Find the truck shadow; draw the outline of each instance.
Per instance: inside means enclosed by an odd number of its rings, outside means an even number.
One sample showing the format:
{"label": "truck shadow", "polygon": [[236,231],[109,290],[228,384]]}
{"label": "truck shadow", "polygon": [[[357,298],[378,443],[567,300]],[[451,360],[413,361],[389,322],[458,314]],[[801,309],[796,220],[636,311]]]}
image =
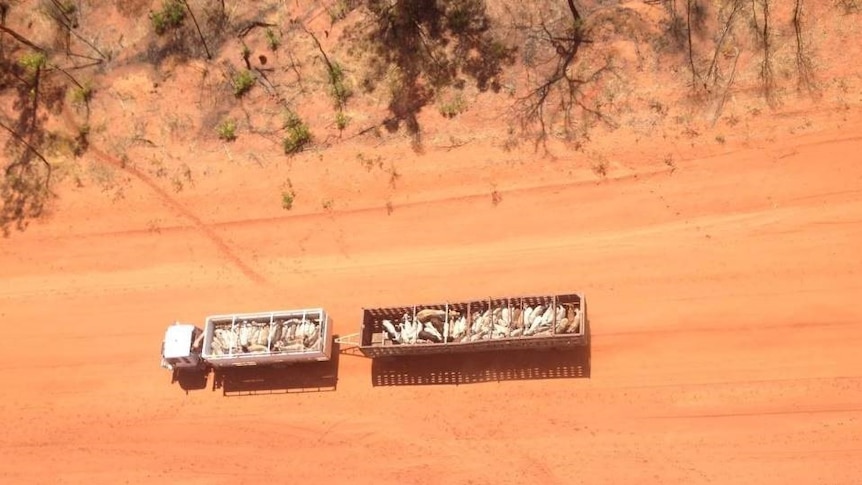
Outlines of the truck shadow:
{"label": "truck shadow", "polygon": [[339,344],[333,338],[332,355],[330,360],[325,362],[313,362],[274,366],[255,366],[224,369],[214,371],[213,390],[221,389],[224,396],[242,396],[266,394],[321,392],[335,391],[337,386],[339,355]]}
{"label": "truck shadow", "polygon": [[175,369],[172,374],[172,383],[177,383],[187,394],[192,391],[205,389],[207,387],[209,374],[208,370],[197,369],[189,370],[181,370]]}
{"label": "truck shadow", "polygon": [[500,381],[578,378],[589,378],[591,371],[591,356],[590,345],[563,349],[528,349],[423,355],[375,358],[372,364],[372,386],[456,385]]}

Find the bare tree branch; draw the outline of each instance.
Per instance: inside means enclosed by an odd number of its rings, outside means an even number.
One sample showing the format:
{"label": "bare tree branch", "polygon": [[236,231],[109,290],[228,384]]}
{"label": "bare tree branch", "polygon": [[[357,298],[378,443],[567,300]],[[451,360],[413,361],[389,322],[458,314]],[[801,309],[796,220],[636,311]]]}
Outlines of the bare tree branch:
{"label": "bare tree branch", "polygon": [[0,31],[7,33],[21,43],[39,52],[43,53],[47,52],[47,50],[35,44],[11,29],[10,29],[4,25],[0,24]]}
{"label": "bare tree branch", "polygon": [[267,23],[259,21],[252,21],[242,27],[238,30],[237,37],[241,38],[245,37],[249,32],[255,28],[276,27],[278,26],[275,24]]}
{"label": "bare tree branch", "polygon": [[735,17],[741,6],[741,0],[734,0],[732,9],[725,24],[716,46],[712,60],[705,76],[707,80],[711,79],[714,74],[719,53],[721,52],[726,37],[734,23]]}
{"label": "bare tree branch", "polygon": [[[612,64],[608,61],[585,77],[574,76],[571,71],[578,61],[580,51],[582,46],[593,42],[588,37],[588,30],[585,26],[587,19],[574,1],[567,0],[568,12],[570,17],[564,20],[565,35],[554,31],[560,29],[549,24],[555,19],[541,20],[532,28],[537,42],[554,54],[545,61],[530,62],[527,74],[529,79],[537,77],[538,83],[524,95],[517,98],[514,106],[522,124],[522,128],[526,130],[529,125],[535,124],[539,130],[537,141],[541,142],[548,134],[548,124],[549,107],[561,115],[566,132],[574,123],[573,114],[579,111],[611,126],[617,126],[598,106],[592,106],[583,90],[587,84],[599,82],[604,75],[613,72]],[[540,70],[544,70],[545,74],[538,74]],[[542,69],[541,66],[548,66],[548,69]]]}
{"label": "bare tree branch", "polygon": [[687,0],[686,9],[687,7],[687,34],[688,54],[691,72],[692,74],[692,88],[697,91],[698,85],[698,74],[694,62],[693,55],[692,32],[691,13],[692,15],[692,0]]}
{"label": "bare tree branch", "polygon": [[763,23],[761,32],[761,36],[763,52],[763,58],[761,66],[761,77],[763,85],[764,95],[770,102],[773,100],[774,79],[772,65],[771,54],[771,45],[772,41],[769,28],[769,0],[760,0],[761,2],[763,17]]}
{"label": "bare tree branch", "polygon": [[182,0],[182,2],[185,6],[190,15],[201,40],[203,46],[208,60],[212,60],[212,56],[210,52],[204,36],[202,33],[196,18],[187,0]]}
{"label": "bare tree branch", "polygon": [[735,78],[735,75],[740,55],[739,49],[736,49],[736,54],[734,58],[733,66],[731,71],[730,76],[719,102],[712,122],[712,126],[714,126],[720,116],[727,99],[728,94],[733,83]]}
{"label": "bare tree branch", "polygon": [[104,53],[92,43],[79,34],[71,24],[71,19],[69,19],[61,5],[56,0],[52,0],[52,2],[63,17],[63,18],[58,17],[54,12],[49,12],[49,15],[66,29],[67,33],[73,35],[89,47],[95,52],[104,60],[109,59],[109,56]]}
{"label": "bare tree branch", "polygon": [[807,88],[810,93],[814,93],[814,76],[809,57],[806,52],[806,46],[803,37],[802,16],[803,4],[803,0],[796,0],[794,8],[793,21],[796,39],[796,60],[799,79],[799,83]]}
{"label": "bare tree branch", "polygon": [[572,15],[574,23],[578,23],[582,21],[582,16],[575,4],[574,0],[567,0],[568,6]]}

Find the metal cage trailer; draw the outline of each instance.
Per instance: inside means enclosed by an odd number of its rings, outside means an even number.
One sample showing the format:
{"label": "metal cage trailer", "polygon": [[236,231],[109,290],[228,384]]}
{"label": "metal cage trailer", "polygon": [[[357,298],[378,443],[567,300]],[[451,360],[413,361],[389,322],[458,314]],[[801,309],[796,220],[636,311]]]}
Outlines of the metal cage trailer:
{"label": "metal cage trailer", "polygon": [[331,359],[332,345],[332,327],[329,315],[321,308],[309,308],[277,311],[213,315],[206,318],[204,330],[192,324],[177,322],[167,328],[162,346],[162,367],[171,370],[194,368],[214,368],[327,361]]}
{"label": "metal cage trailer", "polygon": [[373,358],[382,357],[514,349],[562,348],[589,345],[589,335],[587,330],[586,301],[582,292],[569,294],[488,298],[480,300],[363,309],[363,318],[359,338],[358,348],[363,355]]}

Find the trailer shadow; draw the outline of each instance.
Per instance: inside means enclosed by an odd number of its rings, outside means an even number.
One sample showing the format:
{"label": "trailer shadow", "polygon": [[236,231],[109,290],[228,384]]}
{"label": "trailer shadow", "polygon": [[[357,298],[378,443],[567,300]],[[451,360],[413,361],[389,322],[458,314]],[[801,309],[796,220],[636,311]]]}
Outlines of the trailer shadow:
{"label": "trailer shadow", "polygon": [[311,392],[330,392],[336,390],[338,377],[339,345],[333,337],[331,360],[324,362],[313,362],[276,366],[265,366],[239,367],[214,371],[213,390],[221,389],[224,396],[242,396],[266,394],[298,393]]}
{"label": "trailer shadow", "polygon": [[589,378],[591,371],[591,346],[587,346],[562,349],[526,349],[487,351],[471,353],[456,353],[376,358],[372,364],[372,386],[456,385],[496,381]]}

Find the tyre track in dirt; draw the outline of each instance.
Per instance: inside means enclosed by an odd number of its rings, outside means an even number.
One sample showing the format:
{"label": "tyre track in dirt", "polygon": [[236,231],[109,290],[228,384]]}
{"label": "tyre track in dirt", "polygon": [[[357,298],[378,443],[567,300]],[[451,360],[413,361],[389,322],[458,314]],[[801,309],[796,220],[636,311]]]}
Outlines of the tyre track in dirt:
{"label": "tyre track in dirt", "polygon": [[[381,213],[387,210],[384,205],[339,209],[331,213],[313,212],[271,217],[252,217],[241,219],[232,219],[212,222],[208,225],[200,222],[206,229],[218,228],[225,229],[251,229],[257,226],[266,226],[291,222],[317,222],[336,217],[340,218],[375,213]],[[472,202],[488,199],[484,192],[473,194],[410,202],[398,205],[401,210],[412,208],[429,207],[445,203]],[[509,195],[537,195],[557,190],[577,188],[582,183],[566,183],[564,184],[549,184],[511,189],[502,193]],[[153,231],[148,228],[103,231],[72,234],[66,237],[81,238],[90,238],[147,235]],[[783,201],[786,204],[825,199],[829,197],[852,195],[862,193],[862,190],[849,190],[832,193],[807,195],[803,197],[789,198]],[[198,229],[197,225],[159,225],[159,233],[180,234],[187,231]],[[737,213],[733,216],[721,215],[714,218],[742,217],[747,216],[754,217],[764,212],[760,209],[753,209]],[[821,221],[816,224],[862,224],[862,220],[850,221]],[[706,223],[711,222],[710,214],[702,214],[686,224],[696,222]],[[663,196],[658,197],[666,205]],[[166,192],[162,190],[166,197],[170,197]]]}
{"label": "tyre track in dirt", "polygon": [[[773,384],[786,385],[797,383],[818,383],[826,381],[858,381],[862,382],[862,375],[831,375],[829,376],[803,377],[786,378],[782,377],[755,379],[746,379],[697,381],[676,382],[651,384],[635,384],[637,385],[625,384],[620,385],[612,384],[604,385],[603,388],[608,389],[642,390],[643,389],[650,390],[676,388],[693,388],[698,387],[715,389],[721,387],[748,385],[769,385]],[[665,416],[651,416],[656,418]]]}
{"label": "tyre track in dirt", "polygon": [[[192,225],[168,225],[159,227],[161,232],[180,233],[187,231],[200,231],[229,259],[254,282],[263,283],[264,277],[245,264],[216,233],[213,229],[247,229],[274,224],[320,220],[324,218],[345,217],[386,211],[386,205],[363,205],[339,209],[331,213],[311,212],[277,216],[221,220],[205,223],[173,198],[149,177],[134,167],[125,166],[117,159],[92,146],[90,150],[102,161],[130,173],[143,182],[167,204],[189,221]],[[645,169],[637,173],[606,177],[600,181],[588,179],[558,183],[542,183],[535,185],[523,185],[499,190],[500,194],[506,196],[522,196],[574,189],[601,184],[623,183],[636,180],[643,182],[672,175],[678,168]],[[465,193],[455,194],[444,197],[407,201],[398,204],[399,210],[432,206],[443,203],[457,203],[481,201],[489,196],[483,191],[470,190]],[[793,154],[798,154],[798,149],[860,141],[862,136],[831,136],[824,139],[804,140],[792,144]],[[845,190],[830,193],[808,194],[784,199],[783,204],[792,204],[831,197],[858,194],[860,190]],[[73,234],[73,237],[108,237],[150,233],[150,228]],[[711,158],[725,157],[734,153],[752,153],[768,149],[755,147],[699,156],[697,160],[704,161]],[[690,162],[696,160],[692,158],[682,160]]]}
{"label": "tyre track in dirt", "polygon": [[[217,228],[224,229],[249,229],[261,226],[290,222],[317,222],[352,216],[387,212],[386,204],[370,204],[337,209],[330,212],[323,211],[301,212],[294,210],[288,215],[219,220],[206,224],[198,220],[207,229]],[[482,201],[487,200],[489,196],[486,191],[475,188],[463,193],[453,195],[401,202],[396,205],[399,210],[433,207],[445,203],[449,204]],[[503,196],[526,195],[538,195],[596,185],[597,180],[583,180],[558,183],[543,183],[532,185],[517,186],[498,192]],[[124,166],[116,159],[99,151],[97,156],[108,158],[103,161],[131,173],[143,181],[151,188],[159,192],[161,197],[185,211],[180,213],[194,223],[196,217],[174,200],[171,196],[148,177],[133,167]],[[671,175],[673,170],[666,169],[644,171],[633,175],[610,176],[599,182],[605,184],[638,180],[642,182],[661,177]],[[145,235],[153,231],[149,228],[74,233],[66,237],[87,238]],[[159,226],[159,233],[181,233],[199,228],[196,222],[193,226],[177,224],[171,225],[165,224]],[[90,147],[91,151],[98,150]]]}
{"label": "tyre track in dirt", "polygon": [[218,250],[223,257],[228,260],[251,281],[259,285],[268,285],[266,278],[245,263],[215,231],[191,211],[172,197],[154,181],[135,167],[126,165],[116,158],[91,145],[87,151],[100,161],[126,172],[138,179],[157,195],[165,205],[192,223],[194,229],[209,240]]}
{"label": "tyre track in dirt", "polygon": [[[705,227],[717,227],[727,230],[740,231],[739,222],[758,223],[765,213],[761,210],[721,216],[709,215],[682,222],[674,221],[628,228],[624,230],[605,230],[589,234],[569,233],[552,236],[543,235],[482,242],[472,246],[473,251],[465,251],[462,245],[435,246],[423,251],[412,248],[392,248],[384,252],[374,248],[363,247],[348,255],[343,248],[337,251],[315,255],[295,255],[274,254],[264,255],[275,261],[289,262],[300,259],[306,272],[354,277],[373,271],[387,274],[403,267],[424,268],[457,267],[476,263],[475,252],[481,250],[482,264],[505,263],[514,259],[548,261],[575,249],[586,255],[602,256],[609,248],[626,249],[636,240],[644,249],[650,240],[647,236],[672,233],[687,235],[693,222]],[[0,297],[34,297],[54,292],[60,289],[36,277],[18,278],[18,283],[0,292]],[[157,288],[151,283],[116,286],[97,278],[80,282],[76,289],[91,292],[109,289],[114,293]],[[777,291],[762,289],[756,293],[725,292],[724,297],[745,296],[784,296],[792,294],[807,294],[828,291],[828,288],[807,287]],[[252,278],[259,275],[233,254],[226,244],[215,236],[214,243],[241,268],[246,268]],[[710,299],[715,295],[704,293],[670,296],[670,300],[678,302]],[[81,240],[119,235],[132,236],[137,233],[119,232],[97,236],[72,235],[68,237]],[[798,209],[789,207],[776,211],[770,211],[769,216],[791,216]],[[207,226],[192,214],[188,215],[197,221],[196,227],[207,233],[213,233],[213,225]],[[796,215],[795,223],[803,226],[812,223],[811,216]],[[824,322],[802,321],[795,325],[822,325]],[[675,329],[653,328],[652,333],[671,332]],[[182,232],[171,231],[162,236],[181,237]],[[179,211],[184,209],[177,204],[172,206]],[[857,284],[845,290],[862,288]],[[57,285],[66,284],[58,280]]]}
{"label": "tyre track in dirt", "polygon": [[[286,215],[219,220],[205,223],[174,199],[151,179],[134,167],[124,166],[116,159],[95,148],[91,148],[103,161],[128,172],[145,183],[192,224],[188,225],[164,225],[159,227],[160,232],[175,234],[190,231],[204,231],[206,236],[228,257],[234,260],[235,264],[244,266],[244,272],[255,272],[241,261],[223,240],[215,234],[214,229],[249,229],[276,224],[312,222],[328,219],[383,213],[387,210],[385,205],[361,205],[338,209],[332,212],[296,212]],[[635,181],[642,182],[670,177],[679,169],[646,169],[638,173],[607,177],[599,181],[587,179],[583,180],[515,186],[508,189],[500,189],[499,193],[504,196],[535,196],[603,184],[616,184]],[[405,201],[397,204],[399,210],[415,209],[439,205],[482,201],[489,197],[486,192],[476,189],[441,197]],[[781,201],[786,210],[792,205],[830,198],[852,196],[862,192],[858,190],[842,190],[840,191],[790,196]],[[69,236],[74,237],[108,237],[149,234],[149,228],[79,233]],[[797,142],[792,149],[859,141],[862,137],[830,137],[824,140]],[[696,159],[702,161],[710,158],[725,157],[733,153],[754,153],[765,148],[746,148],[708,156],[701,156]],[[660,202],[670,208],[664,196],[658,195]],[[743,213],[752,215],[763,211],[752,209]],[[709,215],[700,213],[699,219]],[[259,274],[255,274],[259,278],[264,278]]]}
{"label": "tyre track in dirt", "polygon": [[749,411],[718,413],[692,414],[662,415],[648,416],[649,419],[706,419],[727,418],[750,417],[794,415],[833,414],[841,413],[851,414],[862,413],[862,405],[857,406],[851,406],[834,408],[814,409],[786,409],[759,411]]}

